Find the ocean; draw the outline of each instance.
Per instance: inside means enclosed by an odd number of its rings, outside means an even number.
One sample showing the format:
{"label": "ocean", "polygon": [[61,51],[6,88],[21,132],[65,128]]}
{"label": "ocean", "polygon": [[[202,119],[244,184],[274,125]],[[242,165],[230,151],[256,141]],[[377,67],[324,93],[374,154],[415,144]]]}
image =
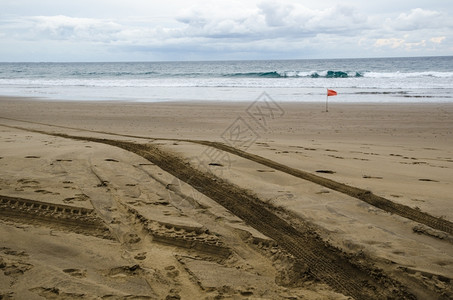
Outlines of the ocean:
{"label": "ocean", "polygon": [[228,101],[253,101],[265,91],[275,101],[308,102],[325,101],[327,88],[337,90],[338,96],[329,98],[329,102],[453,102],[453,56],[441,57],[343,59],[311,59],[289,60],[179,62],[48,63],[0,63],[0,95],[33,97],[64,100],[118,100],[147,102],[166,101],[195,101],[199,100]]}

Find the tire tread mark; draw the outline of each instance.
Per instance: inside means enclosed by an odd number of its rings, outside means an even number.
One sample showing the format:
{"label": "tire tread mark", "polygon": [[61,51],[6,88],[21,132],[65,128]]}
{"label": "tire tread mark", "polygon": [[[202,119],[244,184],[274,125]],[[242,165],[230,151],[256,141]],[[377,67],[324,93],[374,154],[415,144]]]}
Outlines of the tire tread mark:
{"label": "tire tread mark", "polygon": [[196,141],[196,143],[213,147],[261,164],[274,169],[320,185],[345,194],[358,199],[388,212],[411,220],[448,233],[453,234],[453,223],[445,219],[436,217],[424,212],[415,209],[405,205],[397,203],[383,197],[376,195],[369,191],[345,184],[307,172],[284,165],[257,155],[246,152],[241,150],[218,142],[200,141]]}
{"label": "tire tread mark", "polygon": [[[341,183],[304,171],[287,166],[255,154],[250,153],[221,143],[201,140],[177,139],[139,136],[84,129],[23,120],[16,119],[5,117],[0,117],[3,119],[67,129],[118,136],[134,138],[188,142],[213,147],[261,164],[280,171],[342,193],[360,200],[390,213],[395,214],[438,230],[453,234],[453,223],[445,219],[433,216],[427,213],[417,210],[405,205],[396,203],[383,197],[374,194],[369,191]],[[64,134],[51,133],[40,130],[28,129],[16,126],[1,124],[2,126],[39,133],[71,138],[78,138]]]}
{"label": "tire tread mark", "polygon": [[63,228],[76,232],[107,238],[111,238],[109,231],[102,220],[97,217],[94,210],[81,207],[71,206],[15,197],[0,195],[0,218],[7,219],[12,219],[16,221],[27,223],[37,223],[45,225],[57,225]]}
{"label": "tire tread mark", "polygon": [[[385,280],[386,287],[367,270],[353,264],[342,252],[323,241],[307,228],[296,229],[266,208],[260,200],[243,189],[195,169],[191,167],[178,157],[162,151],[156,146],[139,144],[122,141],[85,137],[75,137],[64,135],[60,136],[112,145],[134,153],[143,157],[183,181],[189,184],[202,193],[214,200],[257,230],[273,239],[283,248],[309,267],[310,272],[314,277],[327,284],[336,291],[358,299],[381,299],[385,298],[414,299],[399,282],[383,276],[379,280]],[[388,288],[389,285],[395,288]]]}

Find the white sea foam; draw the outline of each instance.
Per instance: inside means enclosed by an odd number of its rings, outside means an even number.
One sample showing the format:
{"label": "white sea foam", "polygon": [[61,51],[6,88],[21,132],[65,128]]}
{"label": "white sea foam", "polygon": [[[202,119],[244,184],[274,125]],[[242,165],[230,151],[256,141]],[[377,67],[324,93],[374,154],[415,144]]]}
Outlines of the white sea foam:
{"label": "white sea foam", "polygon": [[453,78],[453,72],[441,72],[431,71],[428,71],[424,72],[371,72],[364,72],[363,75],[364,77],[377,78],[392,78],[396,79],[403,78],[422,78],[426,77],[443,78]]}

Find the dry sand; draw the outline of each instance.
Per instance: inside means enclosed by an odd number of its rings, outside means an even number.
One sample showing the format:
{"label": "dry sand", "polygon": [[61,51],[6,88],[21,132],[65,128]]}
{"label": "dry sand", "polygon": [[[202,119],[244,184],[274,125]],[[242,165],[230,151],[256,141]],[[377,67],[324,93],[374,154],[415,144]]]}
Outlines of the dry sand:
{"label": "dry sand", "polygon": [[453,204],[453,104],[331,104],[327,114],[322,103],[274,103],[269,98],[253,103],[192,102],[188,103],[67,102],[2,97],[0,103],[0,299],[213,299],[217,298],[282,299],[373,299],[392,298],[447,299],[453,296]]}

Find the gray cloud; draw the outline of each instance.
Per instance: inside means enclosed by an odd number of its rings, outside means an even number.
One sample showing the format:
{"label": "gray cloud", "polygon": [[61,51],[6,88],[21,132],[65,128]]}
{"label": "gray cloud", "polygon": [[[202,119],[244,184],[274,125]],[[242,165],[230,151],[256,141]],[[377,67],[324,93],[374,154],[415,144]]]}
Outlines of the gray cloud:
{"label": "gray cloud", "polygon": [[356,33],[368,27],[366,17],[360,14],[351,7],[343,6],[336,6],[322,10],[317,10],[309,9],[303,6],[290,3],[271,1],[266,1],[258,5],[256,10],[250,12],[246,15],[242,14],[220,15],[209,15],[208,11],[198,8],[192,10],[177,18],[177,20],[187,25],[187,29],[183,32],[187,35],[192,35],[219,38],[226,37],[231,38],[235,36],[239,38],[247,37],[254,38],[258,37],[263,39],[285,37],[291,38],[300,37],[314,36],[318,34],[329,33],[351,32]]}
{"label": "gray cloud", "polygon": [[50,39],[94,41],[108,41],[123,29],[121,25],[112,21],[86,18],[74,18],[61,15],[56,16],[39,16],[26,18],[31,22],[32,28],[31,33],[37,38],[46,38]]}
{"label": "gray cloud", "polygon": [[442,12],[429,10],[424,10],[420,8],[416,8],[408,12],[401,13],[397,18],[393,19],[388,19],[386,23],[391,29],[401,31],[410,31],[422,29],[428,29],[450,27],[452,26],[451,17],[444,14]]}
{"label": "gray cloud", "polygon": [[[365,13],[360,5],[336,5],[331,1],[305,6],[295,1],[281,0],[269,0],[258,2],[224,1],[208,2],[195,0],[193,5],[177,7],[171,15],[165,15],[172,7],[160,8],[158,15],[138,14],[138,7],[129,7],[126,11],[137,15],[122,15],[119,9],[121,1],[113,1],[110,10],[115,12],[115,17],[76,16],[66,13],[51,15],[28,15],[0,14],[0,35],[3,44],[2,57],[11,56],[17,47],[27,41],[31,44],[36,43],[34,54],[46,44],[53,45],[52,50],[61,56],[76,44],[97,51],[101,57],[110,56],[115,59],[123,54],[126,59],[133,53],[139,53],[138,59],[175,59],[194,58],[199,52],[200,58],[244,58],[269,57],[291,58],[318,55],[330,57],[354,56],[387,55],[432,55],[450,53],[453,49],[452,39],[453,25],[446,10],[408,7],[403,10],[380,14]],[[51,0],[45,0],[44,3],[55,3]],[[175,0],[181,6],[184,1]],[[16,13],[20,8],[15,4]],[[441,1],[432,0],[438,5]],[[152,3],[147,8],[151,11]],[[103,5],[109,1],[102,0]],[[138,1],[132,0],[132,5]]]}

